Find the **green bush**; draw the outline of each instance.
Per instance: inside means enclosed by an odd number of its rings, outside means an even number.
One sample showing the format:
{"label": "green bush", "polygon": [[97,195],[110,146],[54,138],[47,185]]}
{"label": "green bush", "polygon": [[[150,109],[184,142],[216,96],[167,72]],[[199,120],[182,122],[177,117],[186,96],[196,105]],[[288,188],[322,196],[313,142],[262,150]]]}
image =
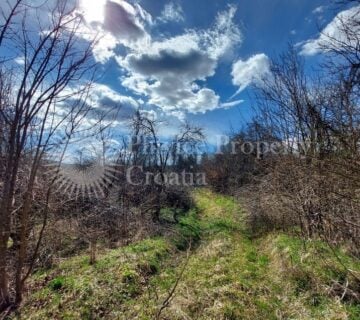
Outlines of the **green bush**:
{"label": "green bush", "polygon": [[63,288],[65,284],[65,278],[60,276],[61,277],[54,278],[49,284],[50,289],[54,290],[52,291],[57,291]]}

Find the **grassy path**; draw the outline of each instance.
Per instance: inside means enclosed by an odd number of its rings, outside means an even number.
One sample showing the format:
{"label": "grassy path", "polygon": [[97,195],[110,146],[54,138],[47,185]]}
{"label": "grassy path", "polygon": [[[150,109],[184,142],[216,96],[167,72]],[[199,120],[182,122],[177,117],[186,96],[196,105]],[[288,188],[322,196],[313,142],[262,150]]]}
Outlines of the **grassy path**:
{"label": "grassy path", "polygon": [[[164,319],[230,319],[357,319],[360,311],[355,305],[346,307],[335,299],[331,299],[319,294],[320,290],[313,288],[313,279],[323,276],[326,283],[326,275],[321,274],[326,267],[317,261],[310,261],[310,256],[305,257],[301,240],[284,235],[269,235],[261,239],[250,240],[245,229],[244,213],[239,206],[229,197],[217,195],[207,190],[201,190],[194,195],[199,212],[199,222],[202,233],[202,238],[200,244],[191,257],[182,280],[177,290],[176,296],[164,314]],[[334,272],[341,272],[341,266],[335,264],[331,261]],[[153,280],[164,279],[168,276],[165,271]]]}
{"label": "grassy path", "polygon": [[[104,253],[95,266],[89,266],[86,257],[80,256],[65,262],[50,272],[38,274],[32,278],[31,286],[38,291],[30,297],[28,302],[21,311],[20,319],[156,319],[160,308],[178,282],[169,304],[161,312],[160,319],[228,320],[243,319],[360,319],[360,308],[354,303],[341,301],[326,294],[332,279],[347,276],[341,265],[337,264],[325,247],[318,243],[308,243],[306,252],[300,239],[282,234],[270,235],[253,241],[248,237],[243,219],[245,214],[233,198],[217,195],[207,190],[199,190],[193,193],[197,209],[182,218],[178,230],[180,237],[175,241],[165,238],[149,239],[133,245]],[[188,239],[192,239],[193,246],[189,259],[186,252],[175,248],[184,248]],[[344,260],[355,270],[360,270],[359,266],[344,255]],[[322,260],[312,250],[316,248],[322,250]]]}

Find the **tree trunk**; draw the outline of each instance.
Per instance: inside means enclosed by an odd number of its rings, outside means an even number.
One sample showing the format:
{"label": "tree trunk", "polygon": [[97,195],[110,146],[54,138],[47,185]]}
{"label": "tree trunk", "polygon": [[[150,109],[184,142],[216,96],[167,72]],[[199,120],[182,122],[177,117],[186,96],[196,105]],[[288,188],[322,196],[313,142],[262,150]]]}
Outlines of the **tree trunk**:
{"label": "tree trunk", "polygon": [[9,239],[9,235],[8,233],[3,231],[3,228],[1,228],[2,235],[1,233],[0,238],[0,312],[6,309],[10,304],[10,297],[8,284],[8,280],[7,265],[6,261],[7,255],[7,244]]}
{"label": "tree trunk", "polygon": [[11,213],[12,197],[12,184],[5,182],[4,190],[3,194],[3,198],[0,204],[1,205],[0,210],[0,312],[7,308],[10,304],[11,300],[9,290],[9,277],[7,267],[8,242],[10,238],[11,220],[10,211]]}
{"label": "tree trunk", "polygon": [[3,178],[3,187],[2,196],[0,204],[0,312],[5,309],[10,305],[11,299],[9,291],[9,276],[7,272],[7,249],[11,231],[11,215],[14,198],[14,193],[19,163],[19,156],[17,156],[15,142],[16,144],[16,125],[14,124],[11,129],[10,133],[8,153],[5,162],[5,174]]}
{"label": "tree trunk", "polygon": [[33,170],[31,174],[29,185],[24,198],[23,208],[20,212],[20,223],[19,227],[20,233],[20,242],[19,246],[17,263],[16,267],[15,284],[15,289],[16,293],[15,302],[16,306],[20,306],[22,300],[24,283],[23,274],[25,264],[27,256],[28,242],[29,220],[29,216],[31,209],[31,205],[32,193],[34,184],[35,176],[35,170]]}

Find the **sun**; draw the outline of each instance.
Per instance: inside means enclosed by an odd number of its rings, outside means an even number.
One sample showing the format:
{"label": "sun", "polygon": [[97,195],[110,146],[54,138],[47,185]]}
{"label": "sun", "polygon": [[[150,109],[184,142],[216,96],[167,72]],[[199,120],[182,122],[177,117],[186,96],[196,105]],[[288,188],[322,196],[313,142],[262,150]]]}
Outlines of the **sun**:
{"label": "sun", "polygon": [[105,14],[105,9],[106,1],[108,0],[95,0],[97,1],[91,0],[81,0],[80,3],[80,9],[83,13],[85,18],[88,23],[95,22],[104,22]]}

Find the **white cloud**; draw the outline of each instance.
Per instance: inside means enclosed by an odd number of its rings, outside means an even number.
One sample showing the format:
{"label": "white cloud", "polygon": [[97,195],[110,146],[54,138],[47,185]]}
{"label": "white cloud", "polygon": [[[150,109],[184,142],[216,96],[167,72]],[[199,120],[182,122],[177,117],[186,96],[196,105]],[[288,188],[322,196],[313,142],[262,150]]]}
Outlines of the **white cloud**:
{"label": "white cloud", "polygon": [[153,121],[157,119],[158,117],[158,113],[157,115],[156,111],[152,110],[139,110],[140,114],[147,118],[148,119],[153,120]]}
{"label": "white cloud", "polygon": [[22,56],[18,57],[13,61],[17,64],[20,65],[24,65],[25,63],[25,58]]}
{"label": "white cloud", "polygon": [[83,95],[81,93],[84,88],[80,86],[67,88],[63,93],[64,98],[62,102],[58,103],[57,107],[59,112],[65,112],[71,106],[73,102],[77,103],[79,99],[88,105],[90,110],[86,117],[89,122],[95,120],[97,122],[100,116],[106,121],[114,121],[116,122],[123,121],[132,116],[139,107],[139,103],[131,97],[122,95],[112,89],[106,85],[98,83],[93,83],[89,91],[89,95],[86,97],[86,101],[83,101]]}
{"label": "white cloud", "polygon": [[96,60],[101,63],[105,63],[111,58],[116,56],[114,50],[118,45],[122,45],[130,49],[135,49],[139,47],[144,47],[146,43],[151,42],[151,35],[145,30],[153,23],[151,15],[147,12],[138,4],[133,5],[126,1],[122,0],[105,0],[91,1],[80,0],[79,12],[84,18],[87,25],[79,35],[85,39],[90,40],[96,36],[99,38],[93,52]]}
{"label": "white cloud", "polygon": [[187,33],[158,41],[152,42],[149,47],[141,51],[154,54],[162,50],[172,49],[180,53],[186,53],[191,50],[200,50],[200,36],[194,31],[188,31]]}
{"label": "white cloud", "polygon": [[[315,39],[311,39],[305,42],[298,45],[302,46],[300,54],[305,55],[309,55],[307,56],[315,55],[324,51],[323,47],[330,42],[340,42],[347,43],[351,45],[355,44],[356,39],[349,39],[344,33],[343,23],[345,23],[351,19],[360,19],[360,6],[355,6],[355,7],[345,10],[337,14],[335,18],[325,27],[319,36]],[[353,31],[354,32],[360,32],[360,27],[357,25]]]}
{"label": "white cloud", "polygon": [[168,114],[178,119],[179,121],[184,122],[186,119],[186,113],[183,111],[173,111]]}
{"label": "white cloud", "polygon": [[184,13],[182,8],[179,3],[170,2],[165,5],[160,17],[158,19],[159,21],[164,23],[173,21],[174,22],[181,22],[185,20],[184,15]]}
{"label": "white cloud", "polygon": [[105,5],[104,23],[103,24],[104,29],[109,32],[113,35],[118,39],[123,40],[127,43],[131,43],[140,40],[146,36],[145,25],[143,18],[145,17],[143,8],[139,13],[139,8],[141,8],[139,5],[135,7],[129,3],[125,1],[119,0],[114,0],[110,1],[107,1]]}
{"label": "white cloud", "polygon": [[315,8],[312,12],[314,14],[321,14],[325,11],[326,7],[324,6],[319,6]]}
{"label": "white cloud", "polygon": [[95,110],[107,114],[111,117],[112,116],[121,116],[122,118],[126,118],[132,115],[137,108],[139,107],[139,103],[134,99],[130,97],[121,95],[107,86],[103,84],[95,83],[92,87],[90,93],[90,98],[89,102],[93,106]]}
{"label": "white cloud", "polygon": [[135,109],[138,107],[138,103],[133,98],[126,96],[121,95],[106,85],[97,83],[96,83],[92,85],[91,92],[91,97],[96,101],[98,105],[105,104],[106,104],[106,101],[112,101],[119,104],[119,106],[127,105]]}
{"label": "white cloud", "polygon": [[[80,112],[76,115],[77,119],[71,120],[75,122],[79,121],[76,130],[78,133],[85,132],[85,135],[89,136],[97,131],[98,127],[98,123],[101,118],[102,124],[110,126],[114,128],[119,132],[125,129],[128,120],[134,113],[139,108],[139,104],[133,98],[122,95],[113,90],[104,84],[94,83],[90,89],[88,97],[83,101],[84,95],[81,93],[84,88],[82,86],[68,87],[63,92],[63,100],[58,102],[54,111],[47,119],[47,130],[59,126],[58,130],[66,130],[67,125],[69,125],[69,121],[64,121],[65,117],[69,117],[70,113],[74,116],[75,112],[70,110],[73,109]],[[155,112],[150,111],[148,115],[154,117]],[[82,141],[83,144],[87,142]]]}
{"label": "white cloud", "polygon": [[118,43],[117,39],[112,35],[109,33],[104,33],[99,39],[93,49],[93,54],[96,61],[104,64],[105,63],[111,58],[115,56],[115,52],[114,51]]}
{"label": "white cloud", "polygon": [[159,41],[154,41],[143,47],[134,50],[124,57],[117,57],[118,64],[128,72],[121,79],[122,85],[147,99],[149,104],[158,106],[167,114],[183,119],[186,113],[202,113],[219,108],[227,108],[235,104],[220,104],[220,98],[212,89],[206,88],[203,82],[215,74],[215,71],[220,59],[230,52],[234,46],[240,43],[242,38],[239,28],[233,21],[236,10],[235,6],[229,6],[228,10],[219,13],[213,26],[206,30],[188,30],[184,34]]}
{"label": "white cloud", "polygon": [[224,103],[221,104],[222,108],[225,108],[226,109],[234,107],[240,104],[244,103],[244,100],[235,100],[235,101]]}
{"label": "white cloud", "polygon": [[206,53],[199,50],[190,50],[185,53],[170,49],[163,49],[155,54],[148,54],[144,53],[140,54],[130,54],[124,59],[123,66],[127,69],[133,72],[147,77],[160,79],[165,78],[169,79],[171,76],[176,74],[177,79],[181,78],[185,81],[203,80],[207,77],[214,74],[214,70],[216,65],[216,61],[208,56]]}
{"label": "white cloud", "polygon": [[238,94],[251,84],[261,84],[263,78],[270,74],[270,60],[264,53],[254,55],[247,60],[239,60],[234,63],[232,69],[232,81],[234,85],[239,86],[238,91],[234,94],[232,98]]}
{"label": "white cloud", "polygon": [[219,12],[216,18],[215,24],[213,28],[200,32],[200,36],[202,45],[209,53],[214,59],[219,59],[221,56],[226,55],[231,56],[233,48],[243,40],[242,35],[240,30],[238,26],[234,21],[235,16],[237,9],[237,7],[233,5],[229,5],[227,11]]}
{"label": "white cloud", "polygon": [[154,23],[151,14],[149,13],[145,10],[137,3],[135,3],[134,6],[136,10],[137,14],[140,18],[141,20],[145,22],[149,25],[152,25]]}
{"label": "white cloud", "polygon": [[[217,66],[221,59],[228,59],[232,57],[233,48],[242,42],[242,35],[239,28],[234,22],[236,7],[230,4],[225,11],[218,13],[214,23],[210,28],[201,30],[193,29],[176,36],[161,38],[155,41],[148,31],[154,23],[152,16],[137,3],[133,4],[123,0],[101,0],[96,5],[85,0],[81,0],[81,10],[88,27],[93,33],[84,32],[83,38],[89,39],[98,32],[101,36],[93,51],[95,59],[104,64],[111,58],[115,58],[124,73],[121,79],[122,85],[136,94],[146,103],[159,107],[165,113],[183,119],[187,113],[201,113],[219,108],[229,108],[236,103],[221,103],[219,95],[211,89],[206,87],[205,81],[210,77],[214,76]],[[161,19],[165,21],[183,21],[183,13],[181,7],[172,2],[165,6]],[[125,46],[125,53],[119,54],[115,51],[119,45]],[[111,92],[103,88],[109,96],[113,96]]]}
{"label": "white cloud", "polygon": [[90,2],[85,0],[81,0],[80,3],[80,9],[85,19],[88,23],[103,23],[104,21],[105,11],[105,7],[107,0],[97,0],[95,4],[95,2]]}

